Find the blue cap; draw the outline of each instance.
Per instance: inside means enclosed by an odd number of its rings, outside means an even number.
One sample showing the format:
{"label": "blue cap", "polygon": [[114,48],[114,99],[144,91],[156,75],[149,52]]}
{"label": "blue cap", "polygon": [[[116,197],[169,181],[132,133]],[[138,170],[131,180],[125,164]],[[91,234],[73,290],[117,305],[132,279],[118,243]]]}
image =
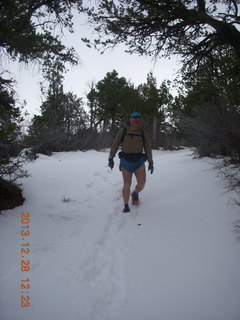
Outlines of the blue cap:
{"label": "blue cap", "polygon": [[131,112],[130,118],[137,117],[142,118],[142,115],[138,112],[133,112],[132,114]]}

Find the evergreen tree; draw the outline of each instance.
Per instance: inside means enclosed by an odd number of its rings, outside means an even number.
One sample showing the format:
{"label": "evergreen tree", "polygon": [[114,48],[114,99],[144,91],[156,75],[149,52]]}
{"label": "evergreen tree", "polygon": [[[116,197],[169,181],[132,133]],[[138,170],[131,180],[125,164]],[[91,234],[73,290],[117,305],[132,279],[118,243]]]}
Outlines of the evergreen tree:
{"label": "evergreen tree", "polygon": [[41,116],[34,116],[32,123],[29,129],[28,143],[34,146],[38,152],[48,153],[52,151],[57,151],[70,150],[74,148],[72,144],[73,136],[79,133],[79,131],[86,129],[88,120],[86,112],[83,107],[83,101],[71,92],[64,93],[63,86],[63,78],[61,66],[57,61],[50,69],[45,77],[50,83],[45,93],[43,88],[42,90],[45,96],[45,100],[41,106]]}
{"label": "evergreen tree", "polygon": [[152,140],[154,145],[158,144],[157,143],[157,136],[160,130],[161,125],[164,123],[165,119],[166,108],[171,101],[172,97],[169,90],[168,84],[164,81],[158,89],[157,86],[156,78],[154,78],[151,71],[147,76],[147,81],[143,84],[138,87],[139,95],[141,99],[142,108],[141,108],[145,118],[148,124],[152,130]]}
{"label": "evergreen tree", "polygon": [[108,72],[105,77],[96,84],[95,88],[91,88],[91,89],[87,96],[89,103],[91,115],[91,119],[95,118],[95,127],[101,125],[102,132],[103,131],[115,132],[118,127],[124,122],[128,119],[130,113],[136,109],[137,97],[137,92],[133,85],[128,82],[124,77],[119,78],[117,73],[114,69],[112,72]]}
{"label": "evergreen tree", "polygon": [[199,152],[202,156],[214,154],[219,154],[228,155],[233,157],[240,156],[239,142],[240,140],[240,112],[239,108],[240,104],[239,88],[240,84],[239,61],[228,50],[225,54],[212,56],[213,65],[205,64],[195,70],[189,65],[184,71],[182,79],[182,91],[185,94],[180,94],[175,101],[175,105],[172,110],[177,126],[184,130],[193,145],[197,147]]}
{"label": "evergreen tree", "polygon": [[[11,86],[11,81],[5,81],[2,79],[0,79],[0,177],[8,173],[8,169],[7,171],[8,166],[11,162],[11,156],[16,155],[18,151],[13,147],[14,143],[18,141],[21,134],[21,123],[23,120],[21,113],[20,107],[16,107],[16,99],[15,94]],[[1,165],[5,165],[2,168]]]}

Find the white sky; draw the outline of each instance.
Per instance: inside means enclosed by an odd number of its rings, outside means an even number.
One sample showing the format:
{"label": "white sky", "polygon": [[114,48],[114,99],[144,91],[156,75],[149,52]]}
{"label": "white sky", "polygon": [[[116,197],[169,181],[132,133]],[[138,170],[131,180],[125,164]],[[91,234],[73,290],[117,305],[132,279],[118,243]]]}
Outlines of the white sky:
{"label": "white sky", "polygon": [[[176,57],[169,59],[160,59],[153,61],[151,57],[140,57],[136,55],[131,55],[124,52],[124,46],[120,45],[113,50],[108,50],[102,55],[97,50],[89,48],[80,40],[92,34],[92,29],[87,25],[81,22],[81,18],[78,16],[75,23],[75,34],[65,33],[63,41],[66,45],[74,47],[80,58],[80,66],[76,67],[69,67],[70,71],[65,76],[64,92],[71,91],[79,97],[85,98],[86,94],[89,90],[89,84],[93,81],[97,82],[103,79],[107,72],[111,72],[114,68],[118,73],[120,77],[124,77],[132,82],[136,86],[142,83],[146,82],[147,74],[152,71],[157,80],[159,87],[164,79],[174,80],[176,77],[176,73],[180,67]],[[12,72],[12,77],[16,79],[18,83],[15,88],[21,100],[26,100],[27,104],[27,110],[31,115],[39,113],[41,102],[41,94],[39,82],[42,81],[41,73],[37,66],[32,65],[26,66],[15,63],[9,63],[5,62],[4,68]]]}

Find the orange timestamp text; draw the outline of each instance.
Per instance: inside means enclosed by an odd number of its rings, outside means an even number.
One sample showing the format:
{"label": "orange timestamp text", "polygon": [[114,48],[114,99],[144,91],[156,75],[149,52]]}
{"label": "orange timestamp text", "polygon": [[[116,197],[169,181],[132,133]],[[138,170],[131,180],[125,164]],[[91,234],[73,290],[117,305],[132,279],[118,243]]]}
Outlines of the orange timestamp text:
{"label": "orange timestamp text", "polygon": [[21,258],[20,267],[21,271],[24,276],[26,275],[25,279],[21,280],[20,287],[21,288],[20,303],[21,307],[29,307],[30,305],[30,294],[29,296],[30,288],[30,280],[28,276],[28,272],[30,271],[30,264],[29,255],[31,251],[30,246],[29,235],[30,237],[30,224],[31,220],[30,213],[26,213],[22,212],[21,215],[21,243],[20,248]]}

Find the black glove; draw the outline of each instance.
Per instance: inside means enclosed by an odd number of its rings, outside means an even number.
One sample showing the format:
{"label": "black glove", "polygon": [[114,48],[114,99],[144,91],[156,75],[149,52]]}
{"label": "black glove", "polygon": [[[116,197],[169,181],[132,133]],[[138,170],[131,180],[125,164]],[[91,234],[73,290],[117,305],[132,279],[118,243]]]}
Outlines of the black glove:
{"label": "black glove", "polygon": [[108,165],[112,170],[114,166],[114,162],[112,157],[110,156],[109,156],[108,161]]}
{"label": "black glove", "polygon": [[148,172],[149,170],[151,174],[153,173],[154,169],[153,162],[149,162],[148,168]]}

